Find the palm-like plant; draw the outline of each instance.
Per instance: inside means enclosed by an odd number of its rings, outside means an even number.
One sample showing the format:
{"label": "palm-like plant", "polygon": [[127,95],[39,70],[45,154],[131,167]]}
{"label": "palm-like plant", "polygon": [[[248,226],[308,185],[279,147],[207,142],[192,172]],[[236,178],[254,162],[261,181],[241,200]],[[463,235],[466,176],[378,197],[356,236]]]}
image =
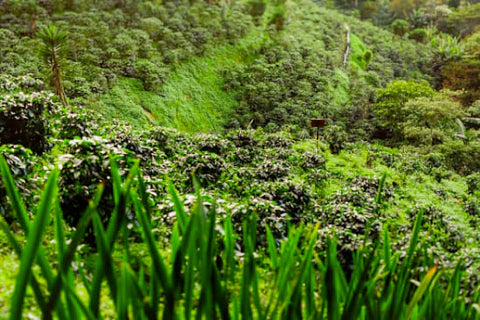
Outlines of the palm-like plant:
{"label": "palm-like plant", "polygon": [[431,39],[431,45],[433,49],[435,55],[444,60],[451,60],[461,58],[464,54],[462,45],[460,42],[459,38],[446,34],[441,33],[437,36]]}
{"label": "palm-like plant", "polygon": [[66,45],[68,37],[66,32],[61,32],[55,25],[50,25],[43,28],[36,34],[41,41],[39,49],[40,54],[45,64],[50,71],[50,79],[55,93],[59,98],[62,104],[66,105],[67,101],[63,86],[62,77],[62,69],[65,59],[67,49]]}

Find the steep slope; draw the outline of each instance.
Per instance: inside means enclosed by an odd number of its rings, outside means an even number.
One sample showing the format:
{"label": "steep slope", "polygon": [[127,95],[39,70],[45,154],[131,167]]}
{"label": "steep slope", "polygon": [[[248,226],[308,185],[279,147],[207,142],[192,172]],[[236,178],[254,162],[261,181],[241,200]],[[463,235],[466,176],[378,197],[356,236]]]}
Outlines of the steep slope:
{"label": "steep slope", "polygon": [[210,49],[203,55],[192,59],[178,65],[161,88],[161,93],[157,94],[144,89],[141,81],[133,78],[123,78],[96,103],[92,104],[96,110],[108,119],[118,118],[137,125],[143,125],[149,123],[175,128],[182,131],[193,132],[220,132],[230,119],[238,103],[234,98],[234,93],[223,90],[224,82],[221,72],[224,68],[237,68],[249,62],[264,40],[261,31],[255,29],[249,35],[234,45],[229,44]]}
{"label": "steep slope", "polygon": [[[229,8],[200,2],[181,1],[175,4],[132,3],[123,8],[111,8],[108,2],[98,1],[93,10],[80,6],[70,13],[59,8],[33,16],[39,28],[53,22],[61,29],[69,33],[69,50],[64,68],[65,90],[73,103],[83,105],[102,114],[106,119],[125,120],[134,125],[141,126],[151,123],[173,127],[183,131],[220,132],[224,126],[273,125],[295,124],[305,126],[307,119],[313,116],[327,116],[335,121],[343,123],[348,119],[360,117],[369,112],[365,108],[374,90],[396,78],[423,78],[428,57],[428,47],[397,38],[392,34],[373,25],[322,7],[310,0],[287,1],[281,24],[271,23],[278,11],[275,3],[268,3],[262,19],[253,18],[250,3],[235,3]],[[0,18],[0,69],[8,74],[17,75],[32,73],[36,76],[48,78],[48,73],[38,56],[18,53],[34,52],[39,43],[31,26],[21,18],[27,14],[8,2],[1,9],[6,11]],[[352,30],[352,51],[347,65],[342,65],[345,46],[345,24]]]}

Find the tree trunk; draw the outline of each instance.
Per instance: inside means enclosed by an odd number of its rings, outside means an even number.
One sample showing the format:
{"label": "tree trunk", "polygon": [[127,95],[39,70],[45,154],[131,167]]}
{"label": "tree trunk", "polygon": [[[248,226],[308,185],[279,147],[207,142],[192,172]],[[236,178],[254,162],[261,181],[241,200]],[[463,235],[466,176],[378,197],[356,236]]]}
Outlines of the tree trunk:
{"label": "tree trunk", "polygon": [[34,15],[31,16],[30,24],[30,28],[32,36],[35,36],[37,30],[36,23],[36,16]]}
{"label": "tree trunk", "polygon": [[55,56],[52,60],[52,69],[53,85],[55,94],[58,96],[62,104],[65,106],[67,105],[67,101],[62,82],[62,78],[61,73],[56,57]]}

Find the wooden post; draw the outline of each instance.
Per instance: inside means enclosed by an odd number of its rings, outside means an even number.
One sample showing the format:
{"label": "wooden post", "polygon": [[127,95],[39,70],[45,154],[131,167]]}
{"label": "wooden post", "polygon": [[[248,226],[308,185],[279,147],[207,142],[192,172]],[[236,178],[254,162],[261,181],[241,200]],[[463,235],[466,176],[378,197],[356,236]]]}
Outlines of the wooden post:
{"label": "wooden post", "polygon": [[348,57],[350,52],[351,47],[350,30],[349,26],[346,24],[345,23],[345,28],[347,33],[346,34],[346,45],[344,55],[343,63],[344,67],[346,65],[348,61]]}
{"label": "wooden post", "polygon": [[317,152],[318,154],[319,146],[319,131],[320,129],[325,127],[326,121],[326,119],[322,119],[311,119],[311,126],[312,128],[316,128],[316,132],[317,148]]}

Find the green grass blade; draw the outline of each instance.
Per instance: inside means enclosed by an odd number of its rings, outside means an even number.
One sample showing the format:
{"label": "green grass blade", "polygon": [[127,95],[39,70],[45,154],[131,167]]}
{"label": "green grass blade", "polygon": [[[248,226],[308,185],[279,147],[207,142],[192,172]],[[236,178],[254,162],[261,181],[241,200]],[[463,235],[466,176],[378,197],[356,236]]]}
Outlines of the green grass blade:
{"label": "green grass blade", "polygon": [[427,288],[431,282],[434,277],[437,267],[435,266],[429,270],[421,282],[419,286],[415,292],[413,297],[407,307],[406,320],[407,320],[411,319],[415,308],[424,294]]}
{"label": "green grass blade", "polygon": [[[27,237],[30,233],[31,226],[26,209],[21,199],[13,178],[6,162],[2,155],[0,155],[0,171],[8,197],[9,197],[10,203],[18,221],[24,232]],[[42,247],[40,246],[38,250],[38,254],[37,261],[46,280],[49,288],[53,285],[53,273]],[[58,304],[57,309],[58,315],[60,319],[67,319],[64,309],[62,304]]]}
{"label": "green grass blade", "polygon": [[120,320],[128,320],[128,310],[129,302],[128,295],[129,289],[127,275],[127,258],[125,254],[124,255],[120,274],[120,278],[118,280],[118,289],[119,287],[118,295],[115,300],[116,304],[117,314],[117,318]]}
{"label": "green grass blade", "polygon": [[[55,232],[55,236],[57,248],[57,256],[58,264],[61,265],[64,258],[65,253],[67,245],[66,244],[66,239],[63,221],[63,214],[60,205],[59,199],[57,196],[55,203],[55,213],[54,218]],[[73,300],[69,294],[65,294],[66,305],[67,305],[69,319],[76,320],[79,313],[77,307],[75,300]],[[74,284],[74,276],[72,270],[68,270],[63,276],[70,284]]]}
{"label": "green grass blade", "polygon": [[[108,224],[106,235],[107,244],[112,252],[114,249],[114,242],[118,235],[126,219],[126,210],[129,193],[130,188],[134,178],[138,172],[138,162],[132,167],[122,189],[120,183],[117,178],[111,180],[116,184],[115,189],[118,190],[122,190],[119,196],[118,204],[116,204]],[[92,280],[90,300],[89,306],[92,312],[95,316],[99,316],[99,310],[101,294],[101,286],[105,273],[104,267],[101,258],[99,258],[96,264]],[[119,177],[118,169],[114,160],[111,160],[112,165],[111,170],[112,177]]]}
{"label": "green grass blade", "polygon": [[345,289],[340,278],[343,276],[343,272],[339,265],[337,258],[336,246],[335,242],[329,239],[327,243],[327,255],[325,279],[325,300],[328,301],[328,319],[335,320],[340,319],[341,315],[342,296],[346,294]]}
{"label": "green grass blade", "polygon": [[7,163],[3,156],[0,153],[0,172],[2,177],[6,192],[8,196],[13,210],[16,214],[16,217],[22,228],[27,236],[30,228],[30,220],[29,222],[27,211],[20,197],[20,195],[17,189]]}
{"label": "green grass blade", "polygon": [[94,212],[93,217],[94,234],[96,239],[97,246],[101,259],[99,259],[105,268],[104,272],[106,276],[113,302],[117,301],[117,282],[115,276],[115,272],[113,268],[114,264],[111,255],[112,253],[107,243],[105,232],[98,213]]}
{"label": "green grass blade", "polygon": [[[75,254],[79,245],[80,245],[83,239],[91,219],[92,209],[87,209],[86,213],[81,218],[69,245],[68,246],[59,266],[59,273],[54,279],[52,288],[50,288],[50,295],[45,312],[46,315],[50,315],[60,296],[62,285],[62,275],[67,274],[69,269],[71,268],[71,264],[75,257]],[[93,207],[92,203],[89,208]]]}
{"label": "green grass blade", "polygon": [[[14,250],[18,257],[21,257],[22,249],[20,245],[15,238],[11,232],[7,224],[2,220],[0,220],[0,228],[3,230],[7,237],[7,239]],[[46,301],[45,303],[45,298],[42,291],[39,283],[35,276],[32,273],[31,282],[31,286],[33,290],[37,303],[40,309],[43,310],[45,307]]]}
{"label": "green grass blade", "polygon": [[269,259],[272,270],[276,270],[278,266],[279,262],[278,261],[278,256],[276,244],[270,229],[268,225],[266,225],[266,231],[268,247]]}
{"label": "green grass blade", "polygon": [[57,191],[57,181],[59,173],[56,168],[49,177],[44,191],[42,195],[30,233],[28,236],[26,246],[22,253],[19,272],[17,277],[11,302],[10,319],[12,320],[21,319],[27,285],[32,274],[32,267],[37,255],[41,240],[47,226],[55,195]]}
{"label": "green grass blade", "polygon": [[97,319],[90,310],[89,310],[78,296],[75,290],[75,288],[73,288],[69,285],[65,285],[64,290],[65,290],[67,295],[73,300],[74,300],[79,307],[80,308],[78,309],[82,311],[84,317],[89,320],[95,320]]}
{"label": "green grass blade", "polygon": [[175,297],[169,273],[163,260],[159,252],[152,233],[150,223],[139,201],[139,197],[134,190],[131,190],[131,197],[137,219],[140,225],[142,231],[142,235],[147,246],[151,257],[155,272],[152,276],[157,276],[166,294],[166,306],[164,312],[164,317],[173,318],[175,305],[174,306]]}
{"label": "green grass blade", "polygon": [[169,181],[168,184],[168,190],[174,204],[174,209],[176,213],[177,220],[181,231],[184,232],[187,225],[187,215],[184,208],[182,201],[180,199],[177,191],[173,185],[171,181]]}

